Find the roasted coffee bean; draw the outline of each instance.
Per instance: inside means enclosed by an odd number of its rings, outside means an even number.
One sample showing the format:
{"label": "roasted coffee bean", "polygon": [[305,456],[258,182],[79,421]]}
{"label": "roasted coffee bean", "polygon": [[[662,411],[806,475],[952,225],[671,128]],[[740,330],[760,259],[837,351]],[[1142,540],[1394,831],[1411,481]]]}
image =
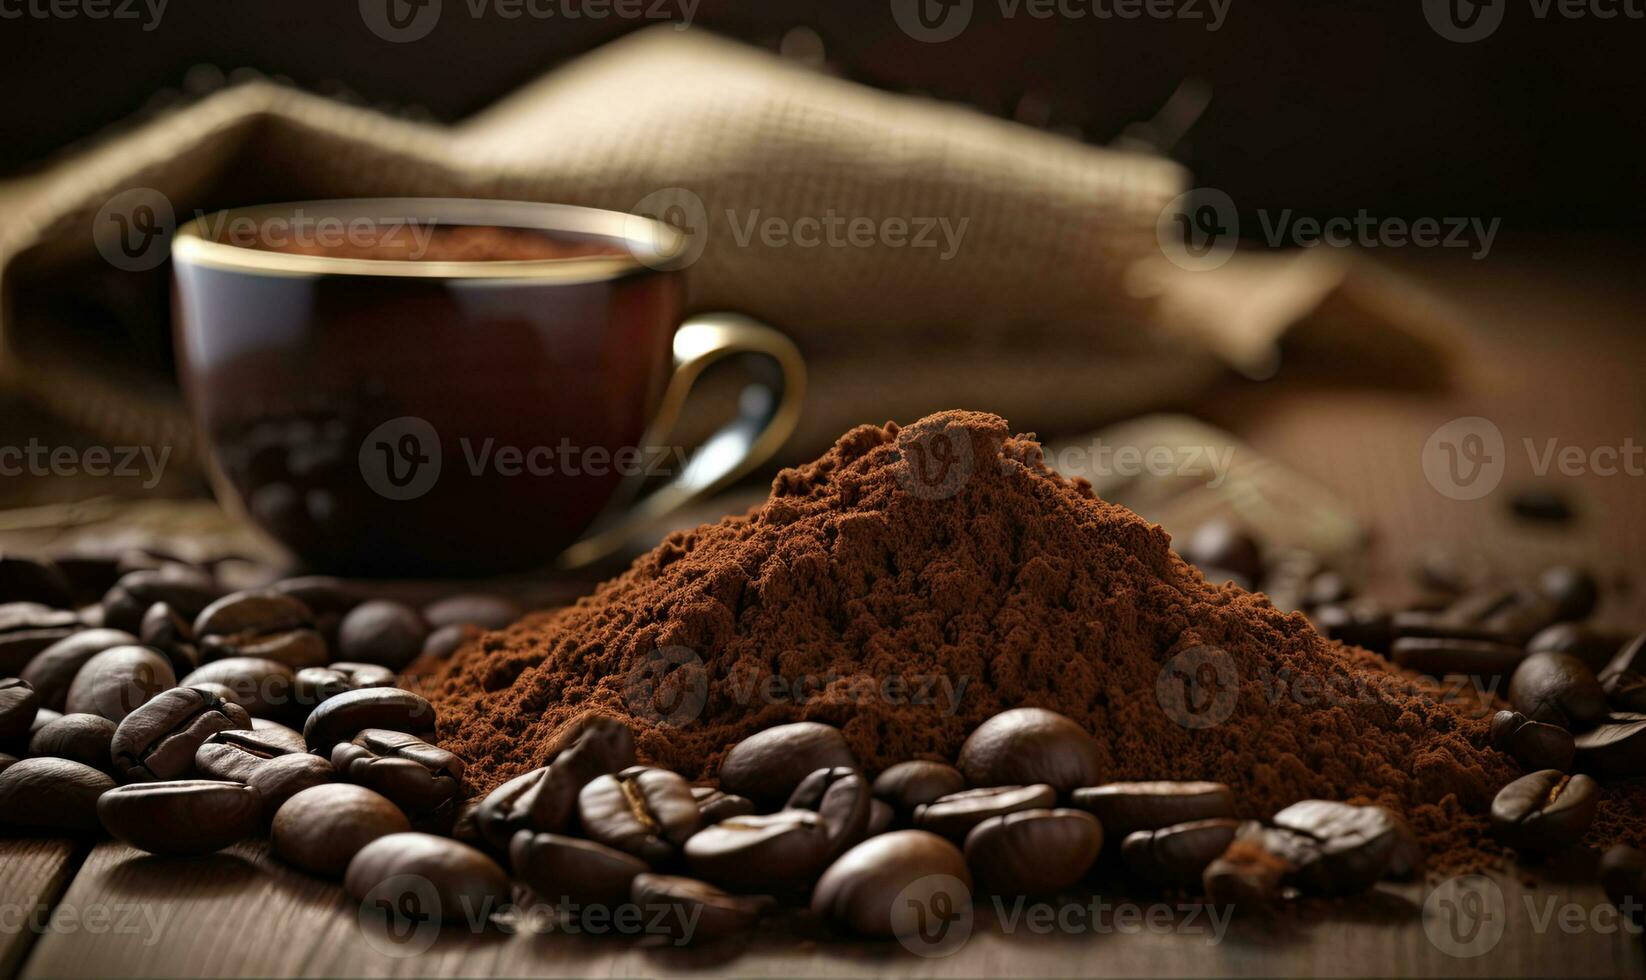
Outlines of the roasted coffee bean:
{"label": "roasted coffee bean", "polygon": [[1049,784],[1036,784],[1028,786],[1007,786],[972,789],[942,797],[932,803],[916,807],[913,816],[915,826],[958,842],[963,840],[973,827],[992,817],[1029,809],[1048,809],[1055,805],[1057,793]]}
{"label": "roasted coffee bean", "polygon": [[1515,708],[1533,720],[1561,726],[1568,729],[1594,724],[1605,718],[1608,712],[1606,693],[1592,671],[1578,658],[1563,654],[1541,653],[1528,656],[1515,671],[1508,690],[1508,698]]}
{"label": "roasted coffee bean", "polygon": [[1002,895],[1051,895],[1071,886],[1084,877],[1096,859],[1102,845],[1103,832],[1098,820],[1085,811],[1070,809],[1039,809],[1014,812],[989,819],[975,826],[965,838],[964,853],[969,867],[976,873],[979,886]]}
{"label": "roasted coffee bean", "polygon": [[1527,771],[1550,769],[1570,771],[1575,751],[1573,735],[1558,726],[1532,721],[1517,711],[1500,710],[1493,718],[1490,730],[1492,744],[1501,751],[1508,753]]}
{"label": "roasted coffee bean", "polygon": [[271,831],[272,852],[282,860],[316,874],[328,877],[341,876],[356,853],[372,841],[389,835],[410,832],[410,825],[406,816],[386,798],[364,787],[343,783],[330,783],[301,790],[276,809]]}
{"label": "roasted coffee bean", "polygon": [[246,782],[257,769],[269,760],[293,753],[291,749],[281,743],[265,738],[254,730],[229,729],[211,734],[196,750],[194,762],[196,770],[203,775],[214,779]]}
{"label": "roasted coffee bean", "polygon": [[356,733],[369,728],[386,729],[414,734],[433,734],[436,717],[432,705],[418,694],[396,688],[366,688],[337,695],[321,703],[309,716],[303,728],[304,737],[310,749],[329,753],[333,745],[350,740]]}
{"label": "roasted coffee bean", "polygon": [[919,921],[920,911],[944,908],[957,911],[971,904],[971,876],[961,851],[950,841],[921,830],[901,830],[870,838],[848,851],[825,870],[813,892],[811,908],[820,917],[861,935],[887,937],[906,934],[932,923]]}
{"label": "roasted coffee bean", "polygon": [[1570,523],[1574,516],[1573,506],[1566,495],[1554,489],[1541,487],[1516,490],[1509,498],[1509,505],[1513,514],[1522,520],[1535,523],[1558,524]]}
{"label": "roasted coffee bean", "polygon": [[1398,665],[1414,672],[1434,677],[1465,675],[1483,679],[1502,679],[1512,675],[1527,655],[1520,647],[1489,641],[1442,637],[1419,637],[1405,636],[1393,641],[1390,658]]}
{"label": "roasted coffee bean", "polygon": [[524,615],[522,607],[507,597],[481,594],[460,594],[431,603],[422,610],[423,620],[434,629],[457,625],[473,625],[489,630],[499,630],[510,626]]}
{"label": "roasted coffee bean", "polygon": [[315,628],[313,615],[301,601],[276,591],[236,593],[217,600],[200,613],[193,626],[195,640],[205,661],[237,657],[259,657],[283,663],[294,670],[324,665],[329,660],[325,640]]}
{"label": "roasted coffee bean", "polygon": [[0,602],[0,634],[7,634],[60,628],[75,629],[83,625],[79,614],[71,610],[59,609],[33,602]]}
{"label": "roasted coffee bean", "polygon": [[440,660],[447,659],[461,647],[482,635],[484,631],[478,627],[466,624],[456,624],[438,628],[432,631],[424,642],[420,656]]}
{"label": "roasted coffee bean", "polygon": [[301,752],[306,750],[306,745],[300,732],[278,722],[253,716],[252,721],[252,729],[259,737],[293,752]]}
{"label": "roasted coffee bean", "polygon": [[817,769],[841,766],[855,766],[856,762],[839,729],[816,722],[799,722],[766,729],[741,741],[727,753],[719,772],[721,788],[728,792],[748,797],[759,803],[778,804],[787,799],[801,780]]}
{"label": "roasted coffee bean", "polygon": [[866,836],[872,797],[868,782],[857,769],[848,767],[834,767],[815,771],[799,783],[787,804],[787,808],[814,811],[822,818],[829,844],[828,859],[832,859]]}
{"label": "roasted coffee bean", "polygon": [[731,817],[692,835],[685,845],[684,854],[694,873],[723,887],[740,892],[794,891],[808,886],[838,852],[825,820],[816,811],[788,809],[772,814]]}
{"label": "roasted coffee bean", "polygon": [[417,657],[429,632],[428,625],[417,611],[401,604],[382,600],[373,600],[358,605],[344,617],[339,626],[338,645],[344,660],[382,665],[397,670],[405,667]]}
{"label": "roasted coffee bean", "polygon": [[101,829],[96,809],[97,798],[116,785],[108,774],[78,762],[55,758],[32,758],[17,761],[0,772],[0,826],[40,829],[56,833],[96,831]]}
{"label": "roasted coffee bean", "polygon": [[1595,727],[1574,737],[1575,756],[1572,765],[1573,769],[1606,777],[1629,777],[1646,775],[1646,714],[1617,712]]}
{"label": "roasted coffee bean", "polygon": [[164,653],[172,663],[174,671],[181,676],[197,668],[200,661],[200,654],[193,641],[192,628],[186,619],[166,603],[157,603],[144,614],[139,633],[141,644]]}
{"label": "roasted coffee bean", "polygon": [[1208,900],[1216,906],[1262,906],[1280,896],[1283,878],[1291,868],[1284,859],[1267,850],[1256,840],[1242,838],[1238,832],[1237,837],[1224,852],[1208,864],[1202,874],[1202,888]]}
{"label": "roasted coffee bean", "polygon": [[1347,577],[1335,570],[1323,570],[1310,579],[1305,599],[1306,604],[1311,607],[1345,602],[1352,598],[1354,590]]}
{"label": "roasted coffee bean", "polygon": [[1422,862],[1415,836],[1400,818],[1384,807],[1351,805],[1333,801],[1307,800],[1283,809],[1272,818],[1276,829],[1307,837],[1315,846],[1281,851],[1296,867],[1294,877],[1299,886],[1312,894],[1335,895],[1360,893],[1386,875],[1408,877]]}
{"label": "roasted coffee bean", "polygon": [[112,771],[111,742],[117,727],[115,722],[97,715],[80,713],[62,716],[48,723],[32,734],[29,743],[30,755],[56,757],[79,762],[105,772]]}
{"label": "roasted coffee bean", "polygon": [[1615,653],[1602,672],[1604,674],[1627,671],[1646,675],[1646,633],[1642,633],[1630,641]]}
{"label": "roasted coffee bean", "polygon": [[334,745],[330,756],[332,764],[342,778],[374,789],[411,814],[429,813],[444,804],[455,804],[462,796],[464,764],[457,756],[410,734],[384,729],[365,729],[356,734],[350,742]]}
{"label": "roasted coffee bean", "polygon": [[1629,671],[1625,671],[1605,675],[1601,680],[1602,688],[1606,694],[1609,706],[1616,711],[1632,713],[1646,712],[1646,676]]}
{"label": "roasted coffee bean", "polygon": [[730,895],[704,882],[676,876],[645,873],[636,876],[631,884],[631,901],[641,909],[647,922],[678,943],[702,944],[712,942],[751,928],[761,915],[776,904],[770,897]]}
{"label": "roasted coffee bean", "polygon": [[958,767],[972,786],[988,786],[1045,783],[1062,793],[1101,782],[1106,766],[1105,754],[1094,738],[1071,719],[1042,708],[1017,708],[1001,712],[981,724],[961,746]]}
{"label": "roasted coffee bean", "polygon": [[732,817],[754,814],[756,808],[753,802],[744,797],[726,793],[712,787],[699,787],[694,786],[691,791],[698,804],[701,817],[701,825],[707,827]]}
{"label": "roasted coffee bean", "polygon": [[17,675],[40,652],[81,631],[85,626],[80,615],[73,611],[55,610],[35,603],[11,603],[0,606],[0,675]]}
{"label": "roasted coffee bean", "polygon": [[1529,653],[1549,652],[1570,654],[1582,660],[1597,673],[1604,671],[1609,662],[1628,641],[1628,637],[1612,632],[1598,630],[1580,623],[1560,622],[1545,628],[1530,638],[1526,646]]}
{"label": "roasted coffee bean", "polygon": [[1201,883],[1203,873],[1210,863],[1224,853],[1235,837],[1240,821],[1228,817],[1191,821],[1157,829],[1136,831],[1126,837],[1121,845],[1121,855],[1128,872],[1137,880],[1155,888],[1192,889]]}
{"label": "roasted coffee bean", "polygon": [[1201,568],[1223,569],[1242,577],[1249,582],[1254,582],[1263,577],[1263,561],[1260,546],[1254,537],[1234,522],[1222,519],[1213,519],[1203,523],[1191,533],[1181,548],[1180,554],[1184,559]]}
{"label": "roasted coffee bean", "polygon": [[156,603],[164,603],[172,607],[182,616],[191,620],[222,595],[222,590],[208,573],[193,568],[174,567],[134,571],[122,577],[104,597],[102,603],[106,627],[139,633],[144,615]]}
{"label": "roasted coffee bean", "polygon": [[688,783],[680,776],[667,770],[635,766],[618,773],[599,776],[583,787],[578,796],[578,812],[584,833],[591,839],[655,863],[670,858],[699,827],[700,815]]}
{"label": "roasted coffee bean", "polygon": [[322,634],[331,650],[337,650],[338,629],[342,618],[367,597],[341,580],[323,576],[307,576],[278,581],[269,587],[271,591],[290,596],[304,603],[314,617],[316,627]]}
{"label": "roasted coffee bean", "polygon": [[287,665],[270,659],[255,657],[233,657],[209,662],[187,675],[179,682],[181,686],[196,686],[208,684],[220,684],[233,692],[233,701],[253,717],[274,717],[289,714],[295,700],[293,671]]}
{"label": "roasted coffee bean", "polygon": [[334,782],[339,778],[334,768],[327,760],[308,753],[298,752],[279,756],[268,760],[250,772],[245,781],[247,785],[258,791],[263,803],[263,815],[271,818],[285,802],[301,791]]}
{"label": "roasted coffee bean", "polygon": [[0,678],[0,741],[15,742],[28,736],[40,706],[40,700],[33,688],[28,682],[18,678]]}
{"label": "roasted coffee bean", "polygon": [[75,596],[68,580],[53,560],[0,553],[0,603],[29,602],[60,608],[68,608],[74,605]]}
{"label": "roasted coffee bean", "polygon": [[435,917],[452,922],[471,921],[503,908],[511,899],[511,887],[506,873],[489,857],[479,850],[447,838],[416,832],[392,834],[375,839],[360,849],[349,862],[344,881],[345,891],[357,901],[368,902],[390,914]]}
{"label": "roasted coffee bean", "polygon": [[115,837],[139,849],[159,855],[196,855],[214,852],[258,832],[262,801],[257,791],[240,783],[208,780],[183,780],[120,786],[105,792],[97,801],[96,811],[104,827]]}
{"label": "roasted coffee bean", "polygon": [[1646,921],[1646,853],[1628,845],[1618,844],[1610,848],[1603,854],[1600,864],[1600,881],[1610,901],[1626,918],[1638,926]]}
{"label": "roasted coffee bean", "polygon": [[873,782],[873,794],[891,805],[900,813],[907,815],[916,807],[965,789],[965,778],[957,768],[938,762],[915,760],[898,763],[886,769]]}
{"label": "roasted coffee bean", "polygon": [[1554,566],[1544,570],[1539,576],[1537,585],[1542,594],[1555,604],[1554,617],[1560,621],[1573,621],[1585,619],[1592,614],[1598,603],[1600,595],[1599,585],[1594,576],[1584,569],[1568,566]]}
{"label": "roasted coffee bean", "polygon": [[304,698],[309,688],[317,696],[312,704],[346,691],[377,687],[393,687],[396,682],[396,675],[392,670],[378,665],[340,661],[321,667],[307,668],[297,672],[298,695]]}
{"label": "roasted coffee bean", "polygon": [[43,706],[60,711],[65,707],[67,694],[75,675],[95,655],[111,648],[138,644],[137,637],[123,631],[104,629],[86,629],[51,645],[32,657],[19,675],[34,687]]}
{"label": "roasted coffee bean", "polygon": [[897,811],[888,803],[879,799],[872,799],[870,805],[870,814],[868,823],[865,833],[865,837],[874,836],[888,832],[893,826],[897,819]]}
{"label": "roasted coffee bean", "polygon": [[1550,769],[1531,773],[1512,782],[1498,793],[1491,806],[1491,820],[1494,833],[1507,844],[1526,854],[1540,854],[1554,851],[1579,841],[1588,829],[1595,815],[1599,799],[1599,785],[1586,775],[1569,775]]}
{"label": "roasted coffee bean", "polygon": [[211,571],[220,586],[231,592],[267,591],[283,576],[285,569],[257,560],[236,556],[227,556],[211,561]]}
{"label": "roasted coffee bean", "polygon": [[60,719],[64,715],[51,709],[42,707],[37,712],[30,728],[31,736],[39,731],[52,722]]}
{"label": "roasted coffee bean", "polygon": [[1310,618],[1317,629],[1330,639],[1346,644],[1380,652],[1387,652],[1391,646],[1394,628],[1391,615],[1381,604],[1368,600],[1360,600],[1347,603],[1318,606],[1311,611]]}
{"label": "roasted coffee bean", "polygon": [[595,842],[556,834],[520,830],[511,841],[508,851],[514,874],[545,899],[612,909],[627,902],[634,877],[649,871],[648,865],[637,857]]}
{"label": "roasted coffee bean", "polygon": [[1125,837],[1139,830],[1150,830],[1197,820],[1233,817],[1235,812],[1234,796],[1228,786],[1222,783],[1201,781],[1152,781],[1148,782],[1124,782],[1077,789],[1071,795],[1071,802],[1077,807],[1094,814],[1111,840],[1123,841]]}
{"label": "roasted coffee bean", "polygon": [[2,772],[7,768],[19,761],[17,757],[7,753],[0,752],[0,772]]}
{"label": "roasted coffee bean", "polygon": [[101,597],[116,583],[122,574],[116,554],[77,550],[72,552],[54,555],[53,561],[70,585],[73,595],[77,601],[91,601]]}
{"label": "roasted coffee bean", "polygon": [[169,659],[156,651],[140,646],[121,646],[102,651],[89,659],[76,674],[69,687],[65,700],[66,713],[95,713],[118,722],[152,698],[178,684]]}
{"label": "roasted coffee bean", "polygon": [[242,708],[199,690],[185,687],[166,690],[127,716],[119,723],[111,742],[111,754],[115,770],[127,781],[145,781],[177,779],[193,771],[195,755],[201,744],[214,733],[231,729],[250,730],[251,720]]}
{"label": "roasted coffee bean", "polygon": [[568,732],[549,765],[506,782],[486,797],[475,817],[482,835],[500,850],[505,848],[520,829],[554,833],[566,830],[576,816],[579,791],[596,777],[628,769],[636,760],[632,733],[625,724],[602,716],[591,716]]}

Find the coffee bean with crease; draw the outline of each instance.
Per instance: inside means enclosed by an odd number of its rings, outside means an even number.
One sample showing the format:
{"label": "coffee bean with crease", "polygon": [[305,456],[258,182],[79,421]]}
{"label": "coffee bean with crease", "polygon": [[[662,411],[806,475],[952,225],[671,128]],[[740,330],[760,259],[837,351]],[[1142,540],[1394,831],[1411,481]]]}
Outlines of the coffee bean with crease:
{"label": "coffee bean with crease", "polygon": [[252,730],[262,738],[289,751],[296,752],[306,751],[306,746],[301,733],[279,722],[268,719],[252,717]]}
{"label": "coffee bean with crease", "polygon": [[819,768],[857,765],[840,729],[817,722],[798,722],[768,728],[740,741],[728,752],[721,764],[719,774],[721,788],[728,792],[748,797],[760,804],[780,805],[804,778]]}
{"label": "coffee bean with crease", "polygon": [[912,821],[917,828],[937,834],[957,842],[963,841],[972,828],[990,818],[1017,811],[1033,809],[1048,809],[1055,806],[1057,791],[1045,783],[1026,786],[1004,786],[973,789],[947,795],[931,803],[916,807]]}
{"label": "coffee bean with crease", "polygon": [[1001,895],[1043,895],[1057,893],[1076,884],[1090,870],[1100,851],[1105,834],[1097,819],[1085,811],[1072,809],[1032,809],[992,817],[973,828],[965,838],[964,854],[981,887]]}
{"label": "coffee bean with crease", "polygon": [[326,576],[305,576],[280,580],[269,586],[268,590],[297,599],[309,609],[314,618],[316,627],[326,640],[329,649],[337,650],[337,634],[339,625],[343,617],[367,597],[344,581]]}
{"label": "coffee bean with crease", "polygon": [[229,729],[212,734],[197,748],[195,755],[195,769],[203,775],[214,779],[246,782],[257,769],[269,760],[292,753],[291,749],[252,730]]}
{"label": "coffee bean with crease", "polygon": [[990,717],[975,729],[960,748],[958,767],[972,786],[990,786],[1046,783],[1061,793],[1100,782],[1106,768],[1106,752],[1086,730],[1065,715],[1039,708],[1013,708]]}
{"label": "coffee bean with crease", "polygon": [[499,630],[510,626],[524,615],[525,611],[519,604],[504,596],[480,594],[459,594],[442,599],[425,606],[422,611],[423,620],[433,629],[452,626],[471,625],[487,630]]}
{"label": "coffee bean with crease", "polygon": [[87,628],[80,614],[73,611],[55,609],[35,603],[10,603],[0,605],[0,674],[18,674],[37,653]]}
{"label": "coffee bean with crease", "polygon": [[706,944],[750,929],[764,913],[776,905],[770,896],[731,895],[707,883],[679,876],[646,873],[636,876],[631,885],[631,901],[644,912],[648,927],[657,926],[665,936],[679,943]]}
{"label": "coffee bean with crease", "polygon": [[97,799],[116,785],[108,774],[78,762],[55,758],[21,759],[0,771],[0,826],[41,829],[57,835],[102,830],[96,809]]}
{"label": "coffee bean with crease", "polygon": [[688,783],[679,775],[667,770],[635,766],[618,773],[600,776],[583,787],[578,796],[578,812],[583,832],[591,839],[655,863],[671,858],[700,825],[700,815]]}
{"label": "coffee bean with crease", "polygon": [[1538,855],[1555,851],[1578,842],[1587,831],[1596,813],[1600,794],[1598,784],[1586,775],[1568,775],[1552,768],[1528,774],[1505,786],[1493,800],[1490,813],[1493,831],[1501,840],[1525,854]]}
{"label": "coffee bean with crease", "polygon": [[559,833],[571,826],[577,814],[578,796],[583,787],[598,776],[619,772],[635,764],[634,736],[624,723],[599,715],[588,717],[568,732],[549,765],[518,776],[494,789],[482,802],[475,816],[480,833],[498,850],[504,850],[519,830]]}
{"label": "coffee bean with crease", "polygon": [[554,902],[565,900],[578,905],[614,908],[627,903],[634,878],[651,870],[645,862],[630,854],[595,842],[557,834],[521,830],[511,839],[508,854],[514,874],[544,899]]}
{"label": "coffee bean with crease", "polygon": [[238,657],[258,657],[283,663],[294,670],[323,665],[329,660],[325,639],[315,628],[312,613],[300,600],[275,592],[264,591],[231,594],[213,603],[200,613],[193,626],[194,637],[204,661]]}
{"label": "coffee bean with crease", "polygon": [[116,838],[152,854],[181,856],[208,854],[259,832],[262,801],[257,791],[240,783],[210,780],[180,780],[120,786],[106,792],[97,801],[97,812],[104,827]]}
{"label": "coffee bean with crease", "polygon": [[250,772],[244,782],[258,792],[263,802],[263,814],[270,818],[290,798],[304,790],[336,781],[339,777],[333,766],[324,758],[305,752],[294,752],[269,759]]}
{"label": "coffee bean with crease", "polygon": [[105,772],[112,771],[111,743],[117,727],[115,722],[98,715],[80,713],[61,716],[43,726],[29,738],[30,755],[56,757],[79,762]]}
{"label": "coffee bean with crease", "polygon": [[693,786],[692,790],[693,796],[697,800],[701,816],[701,823],[705,828],[729,818],[753,814],[756,809],[754,803],[746,798],[732,794],[728,794],[714,787]]}
{"label": "coffee bean with crease", "polygon": [[1308,846],[1276,849],[1297,867],[1291,878],[1306,892],[1323,895],[1354,894],[1365,890],[1385,876],[1407,878],[1421,866],[1422,857],[1415,835],[1397,815],[1382,806],[1352,805],[1333,801],[1307,800],[1288,807],[1275,814],[1273,830],[1306,837]]}
{"label": "coffee bean with crease", "polygon": [[191,672],[179,682],[181,686],[219,684],[233,692],[233,701],[254,717],[283,717],[291,714],[294,704],[294,673],[290,667],[277,661],[258,657],[232,657],[210,662]]}
{"label": "coffee bean with crease", "polygon": [[383,600],[371,600],[355,607],[342,619],[338,629],[338,648],[344,660],[377,664],[397,670],[403,669],[417,657],[429,632],[429,626],[417,611],[401,604]]}
{"label": "coffee bean with crease", "polygon": [[366,688],[337,695],[323,702],[310,713],[303,727],[303,734],[308,747],[328,754],[336,743],[349,741],[356,733],[369,728],[381,728],[421,735],[434,733],[436,718],[434,708],[427,700],[412,692],[396,688]]}
{"label": "coffee bean with crease", "polygon": [[77,632],[45,648],[30,659],[19,676],[34,687],[43,706],[59,711],[64,709],[69,688],[76,674],[95,655],[114,647],[138,645],[138,637],[124,631],[96,628]]}
{"label": "coffee bean with crease", "polygon": [[139,632],[141,643],[165,654],[172,663],[174,670],[180,676],[197,668],[200,664],[200,654],[193,641],[193,631],[189,622],[167,603],[158,603],[145,612]]}
{"label": "coffee bean with crease", "polygon": [[849,767],[833,767],[817,770],[802,780],[788,800],[786,809],[816,811],[822,819],[829,845],[828,857],[832,859],[866,836],[872,797],[869,783],[857,769]]}
{"label": "coffee bean with crease", "polygon": [[1527,771],[1550,769],[1570,771],[1575,753],[1575,744],[1572,734],[1560,727],[1532,721],[1518,711],[1500,710],[1493,718],[1490,729],[1490,736],[1493,746],[1510,755]]}
{"label": "coffee bean with crease", "polygon": [[804,809],[785,809],[775,813],[731,817],[695,833],[685,842],[684,855],[693,872],[711,882],[736,892],[797,892],[809,886],[837,852],[826,820],[819,813]]}
{"label": "coffee bean with crease", "polygon": [[1121,858],[1127,870],[1135,880],[1158,889],[1191,889],[1197,887],[1207,866],[1224,852],[1234,840],[1240,821],[1224,817],[1185,822],[1157,829],[1135,831],[1125,838],[1121,847]]}
{"label": "coffee bean with crease", "polygon": [[0,678],[0,741],[17,742],[29,736],[31,727],[40,707],[40,699],[30,684],[19,677]]}
{"label": "coffee bean with crease", "polygon": [[1608,664],[1630,639],[1626,635],[1600,630],[1577,622],[1560,622],[1547,627],[1531,637],[1526,646],[1528,653],[1548,652],[1569,654],[1577,657],[1599,674],[1604,671]]}
{"label": "coffee bean with crease", "polygon": [[1076,789],[1071,795],[1072,805],[1094,814],[1111,840],[1122,841],[1133,832],[1154,829],[1197,820],[1232,817],[1235,813],[1234,797],[1229,787],[1223,783],[1204,781],[1144,781],[1140,782],[1120,782]]}
{"label": "coffee bean with crease", "polygon": [[180,566],[170,566],[165,568],[138,570],[123,576],[103,598],[104,626],[136,634],[140,632],[144,615],[156,604],[165,603],[187,619],[192,619],[224,594],[212,576],[201,570]]}
{"label": "coffee bean with crease", "polygon": [[397,680],[393,671],[377,665],[346,662],[336,662],[322,667],[309,667],[297,671],[295,677],[295,690],[299,705],[308,709],[337,694],[372,687],[393,687]]}
{"label": "coffee bean with crease", "polygon": [[1485,640],[1442,637],[1408,637],[1397,638],[1392,644],[1390,657],[1397,665],[1414,672],[1434,677],[1457,675],[1470,676],[1490,681],[1509,677],[1527,656],[1524,650],[1517,646]]}
{"label": "coffee bean with crease", "polygon": [[463,793],[464,763],[454,754],[408,733],[383,729],[365,729],[356,734],[350,742],[334,745],[330,756],[332,764],[342,778],[375,790],[412,815],[432,812],[443,804],[455,803]]}
{"label": "coffee bean with crease", "polygon": [[1608,712],[1606,692],[1592,671],[1578,658],[1566,654],[1540,653],[1528,656],[1515,671],[1509,685],[1508,699],[1518,711],[1535,721],[1558,725],[1569,730],[1594,724],[1605,718]]}
{"label": "coffee bean with crease", "polygon": [[888,803],[899,813],[908,815],[918,806],[933,802],[943,796],[959,792],[965,788],[965,778],[956,767],[934,761],[912,760],[895,764],[880,773],[873,782],[872,789],[875,797]]}
{"label": "coffee bean with crease", "polygon": [[170,662],[163,654],[142,646],[122,646],[104,650],[88,660],[75,676],[65,698],[65,712],[70,713],[96,713],[117,722],[160,693],[176,686],[177,680]]}
{"label": "coffee bean with crease", "polygon": [[1646,713],[1614,712],[1598,725],[1574,737],[1575,756],[1572,765],[1572,769],[1609,778],[1646,775]]}
{"label": "coffee bean with crease", "polygon": [[251,719],[241,707],[196,689],[181,687],[163,692],[123,719],[117,728],[111,743],[112,760],[116,770],[127,782],[177,779],[192,771],[197,750],[213,733],[230,729],[250,730]]}

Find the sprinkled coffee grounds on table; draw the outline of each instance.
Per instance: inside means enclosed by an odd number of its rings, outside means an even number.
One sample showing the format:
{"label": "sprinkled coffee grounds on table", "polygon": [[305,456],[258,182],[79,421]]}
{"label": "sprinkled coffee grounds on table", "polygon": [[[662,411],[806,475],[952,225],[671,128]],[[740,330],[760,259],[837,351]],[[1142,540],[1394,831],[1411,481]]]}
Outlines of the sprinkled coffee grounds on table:
{"label": "sprinkled coffee grounds on table", "polygon": [[[968,733],[998,711],[1027,704],[1063,712],[1096,736],[1108,780],[1215,779],[1231,785],[1242,816],[1263,817],[1306,797],[1384,804],[1406,815],[1436,871],[1481,867],[1500,853],[1485,816],[1495,793],[1521,773],[1510,758],[1486,746],[1492,706],[1461,702],[1365,653],[1319,637],[1302,615],[1281,613],[1260,595],[1212,585],[1173,552],[1166,532],[1045,468],[1038,444],[991,415],[956,411],[934,415],[909,426],[858,426],[817,462],[778,474],[767,502],[749,514],[672,536],[591,597],[483,637],[440,665],[430,696],[440,712],[439,742],[465,759],[477,792],[547,762],[570,722],[591,711],[625,719],[635,728],[640,757],[698,780],[710,780],[729,746],[769,726],[806,719],[837,725],[870,774],[906,758],[953,760]],[[1615,839],[1646,839],[1640,811],[1610,790],[1598,824]],[[1180,674],[1237,681],[1186,691]]]}

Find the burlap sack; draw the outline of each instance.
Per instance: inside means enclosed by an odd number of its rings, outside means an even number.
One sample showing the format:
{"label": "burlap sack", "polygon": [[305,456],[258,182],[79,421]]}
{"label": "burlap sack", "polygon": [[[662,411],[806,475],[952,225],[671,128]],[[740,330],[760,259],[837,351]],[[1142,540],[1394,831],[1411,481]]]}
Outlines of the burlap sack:
{"label": "burlap sack", "polygon": [[[111,437],[168,441],[184,459],[193,446],[167,371],[166,265],[103,257],[95,235],[135,202],[157,203],[177,223],[221,207],[287,200],[378,195],[467,196],[566,202],[655,214],[666,205],[695,224],[702,255],[688,271],[690,308],[743,310],[791,334],[809,357],[814,376],[801,429],[785,453],[808,458],[847,426],[960,405],[999,412],[1021,428],[1065,432],[1180,399],[1231,365],[1256,372],[1271,368],[1275,340],[1292,324],[1327,305],[1357,322],[1378,350],[1391,335],[1419,336],[1386,285],[1357,291],[1347,263],[1323,255],[1235,259],[1215,272],[1189,272],[1163,260],[1155,224],[1187,179],[1179,167],[1158,158],[1103,150],[948,105],[870,90],[701,33],[663,26],[597,50],[455,128],[412,123],[265,83],[240,84],[104,141],[34,178],[0,190],[0,281],[8,301],[0,325],[0,381]],[[876,231],[869,243],[771,245],[758,229],[836,220],[869,219]],[[928,225],[930,245],[912,238]]]}

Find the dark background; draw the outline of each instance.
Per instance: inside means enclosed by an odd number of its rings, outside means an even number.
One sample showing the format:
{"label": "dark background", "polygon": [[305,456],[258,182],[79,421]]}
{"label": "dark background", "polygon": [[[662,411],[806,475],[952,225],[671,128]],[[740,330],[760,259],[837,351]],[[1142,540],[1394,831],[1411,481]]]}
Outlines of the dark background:
{"label": "dark background", "polygon": [[[887,89],[924,92],[1104,143],[1153,114],[1185,78],[1210,84],[1212,105],[1174,154],[1193,168],[1199,183],[1228,190],[1244,212],[1292,207],[1298,213],[1502,217],[1506,229],[1624,229],[1646,216],[1638,185],[1646,139],[1646,21],[1627,17],[1537,18],[1534,0],[1508,0],[1497,33],[1473,44],[1454,44],[1429,29],[1420,0],[1285,1],[1232,0],[1221,31],[1208,32],[1201,21],[1002,18],[997,0],[977,0],[970,27],[952,42],[917,43],[895,27],[888,0],[702,0],[693,23],[774,49],[797,27],[815,32],[832,70]],[[441,120],[458,120],[555,65],[649,21],[471,18],[466,0],[449,0],[432,34],[406,45],[386,42],[367,30],[355,0],[171,0],[157,29],[144,33],[140,20],[0,19],[0,85],[6,94],[0,173],[24,172],[107,125],[248,67],[313,90]]]}

